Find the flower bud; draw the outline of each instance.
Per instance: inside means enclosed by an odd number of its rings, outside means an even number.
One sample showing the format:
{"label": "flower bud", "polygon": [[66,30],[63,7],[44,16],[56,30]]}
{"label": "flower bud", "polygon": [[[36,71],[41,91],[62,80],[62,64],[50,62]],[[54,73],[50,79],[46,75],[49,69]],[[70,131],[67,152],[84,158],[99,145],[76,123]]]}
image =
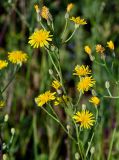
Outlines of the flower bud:
{"label": "flower bud", "polygon": [[4,122],[7,122],[9,118],[9,115],[7,113],[4,118]]}
{"label": "flower bud", "polygon": [[90,150],[91,154],[94,154],[95,150],[95,147],[92,146]]}
{"label": "flower bud", "polygon": [[51,69],[49,69],[49,74],[52,75],[53,75],[53,70]]}
{"label": "flower bud", "polygon": [[86,104],[82,104],[82,110],[86,110]]}
{"label": "flower bud", "polygon": [[109,89],[110,88],[110,84],[109,81],[106,81],[105,84],[105,88]]}
{"label": "flower bud", "polygon": [[3,160],[7,160],[7,155],[5,154],[3,154]]}
{"label": "flower bud", "polygon": [[69,133],[70,127],[70,125],[67,125],[66,127]]}
{"label": "flower bud", "polygon": [[75,159],[78,160],[80,159],[80,156],[78,152],[76,153],[75,154]]}
{"label": "flower bud", "polygon": [[14,135],[15,133],[15,128],[11,128],[11,134]]}
{"label": "flower bud", "polygon": [[97,95],[94,89],[93,88],[91,92],[93,96],[96,96]]}

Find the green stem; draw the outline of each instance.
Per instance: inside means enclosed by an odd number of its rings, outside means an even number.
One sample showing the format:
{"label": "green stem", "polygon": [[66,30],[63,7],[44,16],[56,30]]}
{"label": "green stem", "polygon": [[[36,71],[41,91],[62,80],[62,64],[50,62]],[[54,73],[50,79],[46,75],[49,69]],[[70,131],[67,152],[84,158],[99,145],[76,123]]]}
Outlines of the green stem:
{"label": "green stem", "polygon": [[62,80],[62,79],[60,75],[60,72],[58,70],[57,66],[56,66],[52,57],[50,53],[49,54],[49,50],[47,50],[49,56],[54,67],[60,79],[61,82]]}
{"label": "green stem", "polygon": [[54,120],[59,124],[60,124],[60,125],[64,131],[65,132],[66,132],[70,139],[71,139],[76,143],[77,143],[75,139],[73,138],[75,137],[71,137],[73,136],[69,134],[69,133],[59,120],[47,111],[45,108],[41,107],[43,110],[44,111]]}
{"label": "green stem", "polygon": [[110,97],[112,97],[112,95],[108,87],[107,90],[107,91]]}
{"label": "green stem", "polygon": [[116,81],[113,75],[112,76],[112,72],[109,71],[111,70],[109,70],[105,60],[104,61],[104,66],[106,70],[114,81],[116,82]]}
{"label": "green stem", "polygon": [[75,33],[77,29],[76,27],[70,37],[66,40],[65,39],[65,43],[69,41],[73,36]]}
{"label": "green stem", "polygon": [[2,95],[4,92],[12,82],[14,79],[16,74],[19,69],[18,65],[15,69],[15,70],[11,78],[7,84],[3,89],[1,92]]}
{"label": "green stem", "polygon": [[63,38],[64,34],[65,33],[67,28],[68,20],[69,19],[65,18],[65,25],[64,30],[62,34],[61,38]]}
{"label": "green stem", "polygon": [[86,153],[86,158],[87,156],[91,146],[92,141],[94,137],[94,131],[91,137],[91,139],[88,146]]}
{"label": "green stem", "polygon": [[113,144],[116,131],[116,126],[113,131],[112,137],[109,150],[108,156],[107,160],[110,160],[111,159],[111,155]]}
{"label": "green stem", "polygon": [[77,102],[74,106],[77,106],[79,104],[82,94],[82,92],[80,92]]}
{"label": "green stem", "polygon": [[80,144],[79,132],[78,127],[75,122],[74,120],[74,122],[76,131],[77,141],[79,152],[80,155],[82,160],[83,160],[83,157],[81,149]]}
{"label": "green stem", "polygon": [[115,99],[119,99],[119,96],[102,96],[105,98],[110,98]]}
{"label": "green stem", "polygon": [[33,115],[33,130],[34,144],[34,156],[35,160],[37,160],[37,154],[38,156],[37,149],[37,138],[38,140],[37,135],[37,125],[36,127],[37,121],[37,116],[35,112]]}
{"label": "green stem", "polygon": [[43,29],[46,30],[45,26],[44,26],[41,21],[40,19],[40,24]]}

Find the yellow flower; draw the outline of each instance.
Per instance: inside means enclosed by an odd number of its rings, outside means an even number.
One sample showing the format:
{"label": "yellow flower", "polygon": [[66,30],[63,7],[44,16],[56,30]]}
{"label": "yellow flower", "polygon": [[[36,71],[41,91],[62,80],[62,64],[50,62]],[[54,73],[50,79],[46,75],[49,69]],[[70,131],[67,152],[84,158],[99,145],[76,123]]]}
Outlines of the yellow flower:
{"label": "yellow flower", "polygon": [[77,65],[74,70],[73,76],[74,75],[81,76],[85,76],[89,74],[91,74],[91,69],[90,71],[89,66],[85,66],[83,65],[81,66]]}
{"label": "yellow flower", "polygon": [[39,8],[37,4],[35,4],[34,7],[37,13],[38,11],[39,13]]}
{"label": "yellow flower", "polygon": [[55,100],[55,96],[53,96],[57,93],[55,92],[53,92],[53,93],[49,91],[44,92],[46,93],[40,94],[37,98],[36,96],[35,101],[37,105],[38,106],[42,107],[43,105],[50,101]]}
{"label": "yellow flower", "polygon": [[42,47],[46,46],[50,43],[47,41],[52,41],[52,37],[51,39],[52,35],[50,35],[50,31],[48,31],[41,29],[42,30],[38,30],[33,33],[29,38],[29,42],[28,43],[32,46],[34,47],[32,48],[38,48],[39,46]]}
{"label": "yellow flower", "polygon": [[73,3],[69,3],[67,6],[67,12],[70,12],[74,6],[74,4]]}
{"label": "yellow flower", "polygon": [[96,106],[100,103],[100,99],[98,97],[94,96],[90,98],[89,101],[90,102],[94,104]]}
{"label": "yellow flower", "polygon": [[79,111],[73,116],[73,120],[74,118],[76,122],[79,123],[80,123],[80,127],[83,128],[81,127],[88,129],[92,127],[90,126],[93,126],[94,121],[95,122],[93,114],[91,113],[87,110],[82,110],[80,113]]}
{"label": "yellow flower", "polygon": [[112,50],[114,50],[114,43],[110,40],[111,41],[107,42],[107,47],[111,49]]}
{"label": "yellow flower", "polygon": [[2,100],[0,100],[0,108],[4,107],[5,106],[5,102]]}
{"label": "yellow flower", "polygon": [[103,54],[105,50],[105,49],[102,45],[98,44],[97,46],[96,44],[96,52],[99,53]]}
{"label": "yellow flower", "polygon": [[62,103],[67,103],[69,99],[69,97],[64,95],[61,97],[57,97],[54,103],[55,107],[56,106]]}
{"label": "yellow flower", "polygon": [[4,69],[3,68],[7,67],[8,63],[6,60],[0,60],[0,70]]}
{"label": "yellow flower", "polygon": [[95,85],[95,80],[91,77],[93,76],[87,77],[89,76],[85,77],[81,78],[81,79],[77,86],[78,91],[82,91],[83,94],[85,92],[83,91],[88,91],[92,86],[93,88],[94,83]]}
{"label": "yellow flower", "polygon": [[52,82],[52,87],[56,89],[57,91],[61,86],[61,85],[59,81],[55,80]]}
{"label": "yellow flower", "polygon": [[84,25],[88,23],[83,19],[82,19],[79,17],[73,17],[69,19],[74,22],[74,23],[80,25]]}
{"label": "yellow flower", "polygon": [[51,16],[51,15],[48,8],[45,6],[43,6],[41,10],[41,17],[47,20],[52,17]]}
{"label": "yellow flower", "polygon": [[91,49],[89,46],[85,46],[84,48],[85,52],[89,55],[91,55],[92,50]]}
{"label": "yellow flower", "polygon": [[22,63],[27,61],[28,57],[29,56],[25,53],[21,51],[17,50],[17,51],[8,52],[8,57],[9,61],[13,63],[14,64],[22,64]]}

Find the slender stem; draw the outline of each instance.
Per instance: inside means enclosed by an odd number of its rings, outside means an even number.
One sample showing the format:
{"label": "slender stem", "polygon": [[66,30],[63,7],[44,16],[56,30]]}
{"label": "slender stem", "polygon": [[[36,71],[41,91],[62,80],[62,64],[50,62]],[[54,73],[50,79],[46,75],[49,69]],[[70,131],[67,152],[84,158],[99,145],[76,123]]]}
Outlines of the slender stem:
{"label": "slender stem", "polygon": [[51,106],[49,102],[49,106],[51,110],[54,114],[58,120],[59,122],[59,118],[57,114],[54,110],[52,106]]}
{"label": "slender stem", "polygon": [[76,131],[77,141],[79,152],[81,156],[81,159],[83,160],[83,157],[82,152],[80,147],[80,143],[79,132],[78,127],[75,122],[74,120],[74,122]]}
{"label": "slender stem", "polygon": [[15,69],[15,70],[11,78],[7,84],[3,89],[1,92],[2,95],[4,92],[12,82],[14,79],[17,71],[18,71],[19,68],[18,65]]}
{"label": "slender stem", "polygon": [[73,136],[69,134],[69,133],[59,120],[47,111],[45,108],[41,107],[50,117],[58,123],[59,123],[62,128],[64,131],[65,132],[66,132],[69,137],[70,138],[76,143],[77,143],[75,139],[73,138],[75,137],[71,137]]}
{"label": "slender stem", "polygon": [[65,39],[65,43],[69,41],[73,36],[75,33],[77,29],[76,27],[70,37],[66,40]]}
{"label": "slender stem", "polygon": [[63,38],[64,34],[65,33],[67,28],[68,20],[69,19],[65,18],[65,25],[64,30],[62,34],[61,38]]}
{"label": "slender stem", "polygon": [[108,87],[107,90],[107,91],[110,97],[112,97],[112,95]]}
{"label": "slender stem", "polygon": [[119,96],[102,96],[105,98],[110,98],[115,99],[119,99]]}
{"label": "slender stem", "polygon": [[97,106],[95,106],[96,110],[96,123],[95,121],[96,125],[98,121],[98,110]]}
{"label": "slender stem", "polygon": [[55,69],[60,79],[61,82],[62,80],[62,79],[60,75],[60,72],[58,70],[57,66],[56,66],[52,57],[50,53],[49,54],[49,50],[47,50],[48,52],[48,54]]}
{"label": "slender stem", "polygon": [[52,29],[54,32],[54,25],[53,20],[51,24],[52,25]]}
{"label": "slender stem", "polygon": [[112,137],[109,150],[108,156],[107,160],[110,160],[111,159],[111,155],[113,144],[116,131],[116,126],[113,131]]}
{"label": "slender stem", "polygon": [[105,60],[104,61],[104,66],[106,70],[107,71],[114,81],[116,81],[113,75],[112,76],[112,72],[109,71],[111,70],[109,70]]}
{"label": "slender stem", "polygon": [[34,156],[35,160],[37,160],[37,125],[36,127],[37,120],[36,113],[34,113],[33,116],[33,129],[34,143]]}
{"label": "slender stem", "polygon": [[80,92],[77,102],[74,106],[77,106],[79,104],[82,94],[82,92]]}
{"label": "slender stem", "polygon": [[41,21],[40,19],[40,24],[43,29],[46,30],[46,29],[42,22]]}
{"label": "slender stem", "polygon": [[91,146],[92,141],[94,137],[94,131],[91,137],[91,139],[88,146],[86,153],[86,158],[87,156]]}

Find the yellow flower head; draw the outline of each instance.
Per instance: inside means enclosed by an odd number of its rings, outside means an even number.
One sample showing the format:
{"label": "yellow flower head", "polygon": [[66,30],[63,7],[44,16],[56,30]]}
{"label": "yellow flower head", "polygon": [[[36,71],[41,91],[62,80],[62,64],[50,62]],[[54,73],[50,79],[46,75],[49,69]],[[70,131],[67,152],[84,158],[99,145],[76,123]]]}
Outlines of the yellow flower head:
{"label": "yellow flower head", "polygon": [[74,70],[73,76],[74,75],[76,75],[80,77],[81,76],[85,76],[89,74],[91,74],[91,69],[90,71],[89,66],[85,66],[83,65],[81,66],[77,65]]}
{"label": "yellow flower head", "polygon": [[91,113],[87,110],[82,110],[80,113],[79,111],[73,116],[73,120],[74,118],[76,122],[79,123],[80,123],[80,127],[83,128],[81,127],[88,129],[92,127],[90,126],[93,126],[95,121],[94,118],[93,114]]}
{"label": "yellow flower head", "polygon": [[21,51],[17,50],[17,51],[8,52],[8,58],[11,63],[16,64],[22,64],[22,63],[27,61],[28,57],[29,56],[25,53]]}
{"label": "yellow flower head", "polygon": [[97,46],[96,44],[96,52],[99,53],[103,54],[105,50],[105,49],[102,45],[98,44]]}
{"label": "yellow flower head", "polygon": [[90,47],[89,46],[85,46],[84,48],[85,52],[89,55],[91,55],[92,51]]}
{"label": "yellow flower head", "polygon": [[37,4],[35,4],[34,7],[36,12],[39,12],[39,8]]}
{"label": "yellow flower head", "polygon": [[90,98],[89,101],[90,102],[96,106],[100,103],[100,99],[98,97],[94,96]]}
{"label": "yellow flower head", "polygon": [[70,12],[74,6],[74,4],[73,3],[69,3],[67,6],[67,12]]}
{"label": "yellow flower head", "polygon": [[6,60],[0,60],[0,70],[4,69],[3,68],[7,67],[8,63]]}
{"label": "yellow flower head", "polygon": [[36,96],[35,101],[37,105],[37,106],[41,107],[48,102],[54,100],[55,98],[55,96],[53,96],[57,93],[55,92],[53,92],[53,93],[49,91],[44,92],[46,93],[40,94],[37,98]]}
{"label": "yellow flower head", "polygon": [[50,43],[47,41],[52,41],[52,37],[51,39],[52,35],[50,35],[50,31],[46,31],[46,30],[41,29],[36,31],[29,37],[29,42],[28,42],[32,47],[33,45],[33,48],[43,47],[48,45]]}
{"label": "yellow flower head", "polygon": [[87,77],[89,76],[85,77],[81,78],[81,79],[77,86],[78,91],[82,91],[80,92],[84,93],[84,91],[88,91],[90,88],[94,86],[95,82],[95,80],[91,77],[93,76]]}
{"label": "yellow flower head", "polygon": [[112,50],[114,50],[114,43],[110,40],[111,41],[107,42],[107,47],[111,49]]}
{"label": "yellow flower head", "polygon": [[48,8],[45,6],[43,6],[41,10],[41,17],[47,20],[52,17],[51,16],[51,15]]}
{"label": "yellow flower head", "polygon": [[73,17],[69,19],[75,23],[75,24],[80,25],[84,25],[88,23],[83,19],[82,19],[79,17]]}
{"label": "yellow flower head", "polygon": [[57,91],[61,86],[61,85],[59,81],[55,80],[52,82],[52,87],[56,89]]}
{"label": "yellow flower head", "polygon": [[57,106],[62,103],[67,103],[69,99],[69,97],[65,95],[61,96],[63,97],[57,97],[54,103],[55,106]]}
{"label": "yellow flower head", "polygon": [[5,106],[5,102],[2,100],[0,100],[0,108],[4,107]]}

